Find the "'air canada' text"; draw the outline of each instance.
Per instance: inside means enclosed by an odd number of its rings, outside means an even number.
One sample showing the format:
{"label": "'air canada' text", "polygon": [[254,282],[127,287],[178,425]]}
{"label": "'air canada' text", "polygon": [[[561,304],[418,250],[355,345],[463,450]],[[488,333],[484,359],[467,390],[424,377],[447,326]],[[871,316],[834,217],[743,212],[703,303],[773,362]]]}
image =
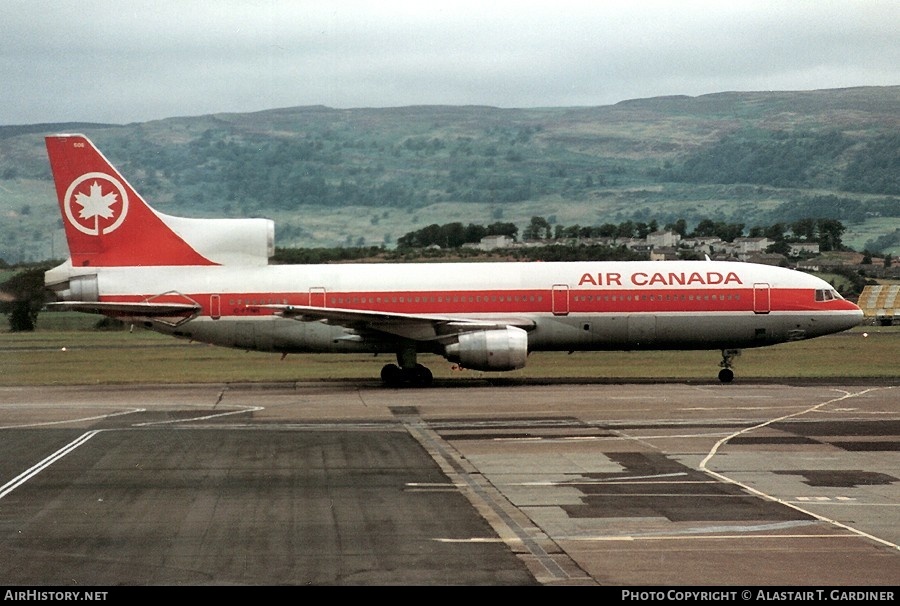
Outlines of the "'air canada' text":
{"label": "'air canada' text", "polygon": [[[652,273],[636,272],[627,277],[631,285],[638,286],[664,286],[687,285],[717,285],[744,284],[735,272],[729,272],[723,275],[719,272],[711,271],[709,272],[658,272]],[[599,273],[584,273],[578,282],[578,286],[588,285],[599,286],[623,286],[623,278],[621,274],[616,272],[603,272]]]}

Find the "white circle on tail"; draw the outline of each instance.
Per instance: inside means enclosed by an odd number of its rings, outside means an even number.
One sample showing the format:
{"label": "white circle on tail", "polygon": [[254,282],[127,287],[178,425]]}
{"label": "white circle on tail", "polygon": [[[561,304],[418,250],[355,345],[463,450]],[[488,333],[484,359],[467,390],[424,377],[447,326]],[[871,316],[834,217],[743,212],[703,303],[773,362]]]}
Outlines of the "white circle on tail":
{"label": "white circle on tail", "polygon": [[88,235],[97,236],[115,231],[124,221],[128,210],[128,198],[125,188],[119,180],[105,173],[91,172],[76,178],[68,187],[64,201],[64,209],[67,220],[78,230]]}

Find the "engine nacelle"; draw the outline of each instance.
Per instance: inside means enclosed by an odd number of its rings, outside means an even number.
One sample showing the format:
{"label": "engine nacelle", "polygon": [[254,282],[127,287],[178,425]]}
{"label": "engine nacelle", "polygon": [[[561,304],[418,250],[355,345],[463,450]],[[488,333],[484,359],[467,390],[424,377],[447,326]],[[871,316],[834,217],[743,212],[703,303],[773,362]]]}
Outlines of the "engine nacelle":
{"label": "engine nacelle", "polygon": [[458,342],[446,346],[444,355],[449,360],[469,369],[492,371],[503,371],[519,369],[525,367],[528,350],[527,332],[517,327],[507,327],[500,329],[466,332],[459,335]]}

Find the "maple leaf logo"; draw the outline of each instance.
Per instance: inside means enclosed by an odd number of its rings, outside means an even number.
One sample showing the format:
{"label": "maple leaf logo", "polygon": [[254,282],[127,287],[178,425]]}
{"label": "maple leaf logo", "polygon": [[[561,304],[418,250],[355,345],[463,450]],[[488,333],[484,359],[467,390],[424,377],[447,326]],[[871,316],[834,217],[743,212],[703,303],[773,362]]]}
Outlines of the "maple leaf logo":
{"label": "maple leaf logo", "polygon": [[117,200],[117,194],[113,193],[103,194],[101,187],[95,180],[89,188],[90,194],[78,193],[75,194],[75,202],[82,207],[78,215],[82,219],[100,218],[107,219],[111,218],[114,214],[111,207]]}
{"label": "maple leaf logo", "polygon": [[91,172],[84,174],[72,181],[66,192],[63,205],[65,216],[71,226],[82,233],[92,236],[96,236],[110,233],[122,225],[128,212],[129,203],[127,191],[121,182],[113,176],[100,172]]}

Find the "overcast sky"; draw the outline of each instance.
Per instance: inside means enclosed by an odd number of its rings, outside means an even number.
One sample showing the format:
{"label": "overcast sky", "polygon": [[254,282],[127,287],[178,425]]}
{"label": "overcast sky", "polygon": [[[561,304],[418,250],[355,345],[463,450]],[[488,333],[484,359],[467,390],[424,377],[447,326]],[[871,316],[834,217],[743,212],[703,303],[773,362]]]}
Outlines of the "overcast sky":
{"label": "overcast sky", "polygon": [[224,112],[244,112],[303,105],[325,105],[338,108],[393,107],[422,104],[485,105],[508,107],[593,106],[658,95],[698,95],[723,91],[798,90],[900,84],[900,0],[717,0],[469,1],[195,0],[3,0],[0,11],[0,125],[79,121],[123,123]]}

